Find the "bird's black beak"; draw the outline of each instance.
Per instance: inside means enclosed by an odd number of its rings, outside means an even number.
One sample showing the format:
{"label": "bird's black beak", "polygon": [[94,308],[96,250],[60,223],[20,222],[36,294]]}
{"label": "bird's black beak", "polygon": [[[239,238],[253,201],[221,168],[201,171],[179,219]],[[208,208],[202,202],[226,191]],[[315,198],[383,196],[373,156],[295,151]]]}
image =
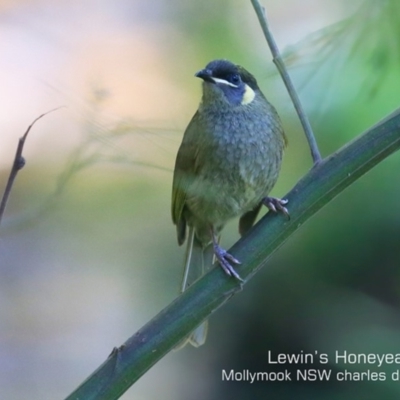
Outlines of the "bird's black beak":
{"label": "bird's black beak", "polygon": [[194,75],[197,77],[202,79],[207,82],[214,83],[215,83],[212,76],[212,71],[209,69],[204,69],[199,71]]}

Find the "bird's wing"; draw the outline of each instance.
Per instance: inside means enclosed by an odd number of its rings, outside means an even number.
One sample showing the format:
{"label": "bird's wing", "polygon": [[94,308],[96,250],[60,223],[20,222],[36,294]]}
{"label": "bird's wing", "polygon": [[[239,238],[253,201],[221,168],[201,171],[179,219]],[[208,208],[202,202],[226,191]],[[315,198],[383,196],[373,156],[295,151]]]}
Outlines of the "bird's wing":
{"label": "bird's wing", "polygon": [[177,154],[173,178],[172,199],[172,203],[171,210],[173,223],[177,225],[178,243],[181,244],[185,241],[186,223],[183,217],[183,211],[185,206],[188,186],[194,178],[196,171],[196,161],[198,149],[196,138],[195,123],[198,114],[196,113],[189,124],[185,132],[183,140]]}

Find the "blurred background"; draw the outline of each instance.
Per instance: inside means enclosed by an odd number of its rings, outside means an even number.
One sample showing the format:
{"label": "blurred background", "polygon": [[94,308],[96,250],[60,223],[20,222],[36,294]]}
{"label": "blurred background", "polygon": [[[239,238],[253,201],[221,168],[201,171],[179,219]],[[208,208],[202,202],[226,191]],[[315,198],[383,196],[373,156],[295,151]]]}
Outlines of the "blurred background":
{"label": "blurred background", "polygon": [[[0,2],[0,183],[4,187],[19,138],[37,116],[56,107],[64,107],[44,117],[33,127],[25,147],[26,167],[18,175],[0,232],[0,386],[2,399],[63,399],[100,365],[109,354],[178,295],[184,249],[178,247],[170,215],[170,196],[175,156],[184,130],[200,101],[200,82],[192,76],[214,58],[228,58],[246,67],[257,77],[261,88],[282,116],[289,142],[280,179],[272,194],[282,198],[311,167],[309,150],[284,86],[276,73],[250,1],[114,0],[93,1],[8,0]],[[368,173],[317,214],[277,252],[268,266],[238,295],[212,317],[207,344],[199,349],[188,348],[167,355],[126,393],[122,399],[240,399],[399,399],[399,384],[388,379],[383,382],[273,383],[221,382],[221,370],[273,371],[275,367],[267,364],[267,354],[309,352],[398,353],[400,346],[400,188],[399,184],[400,154],[395,154]],[[315,131],[323,156],[330,154],[400,106],[400,5],[398,1],[264,0],[270,23]],[[330,364],[324,369],[393,372],[400,365],[372,366]],[[236,220],[224,230],[223,245],[229,248],[238,238]],[[296,369],[285,364],[281,369]]]}

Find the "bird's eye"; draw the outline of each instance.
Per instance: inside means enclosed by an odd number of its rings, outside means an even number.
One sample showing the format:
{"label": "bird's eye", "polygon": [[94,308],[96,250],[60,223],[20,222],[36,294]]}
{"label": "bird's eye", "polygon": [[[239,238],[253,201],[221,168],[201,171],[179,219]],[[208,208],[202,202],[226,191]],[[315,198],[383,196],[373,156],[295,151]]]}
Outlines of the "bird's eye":
{"label": "bird's eye", "polygon": [[240,78],[239,74],[232,74],[230,75],[229,75],[227,80],[231,83],[235,85],[238,85],[240,82]]}

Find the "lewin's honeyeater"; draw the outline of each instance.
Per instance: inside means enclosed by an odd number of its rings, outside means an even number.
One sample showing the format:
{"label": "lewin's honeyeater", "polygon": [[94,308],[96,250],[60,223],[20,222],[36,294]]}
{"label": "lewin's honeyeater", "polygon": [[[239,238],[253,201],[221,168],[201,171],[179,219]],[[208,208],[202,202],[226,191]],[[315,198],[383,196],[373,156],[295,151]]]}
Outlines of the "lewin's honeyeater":
{"label": "lewin's honeyeater", "polygon": [[[203,267],[211,263],[214,256],[225,272],[229,275],[242,280],[231,264],[241,263],[219,245],[219,235],[226,222],[234,217],[240,216],[239,231],[243,236],[252,226],[263,203],[272,211],[281,211],[287,214],[286,201],[267,196],[277,180],[281,165],[286,139],[280,119],[274,107],[269,103],[260,90],[254,77],[245,69],[226,60],[214,60],[195,75],[203,80],[203,93],[200,105],[185,131],[181,145],[177,154],[173,180],[172,199],[172,218],[177,230],[178,244],[182,245],[186,238],[186,231],[188,226],[188,239],[182,291],[186,288],[189,269],[194,269],[198,276],[204,272]],[[197,347],[204,343],[206,334],[206,324],[202,323],[187,341]]]}

